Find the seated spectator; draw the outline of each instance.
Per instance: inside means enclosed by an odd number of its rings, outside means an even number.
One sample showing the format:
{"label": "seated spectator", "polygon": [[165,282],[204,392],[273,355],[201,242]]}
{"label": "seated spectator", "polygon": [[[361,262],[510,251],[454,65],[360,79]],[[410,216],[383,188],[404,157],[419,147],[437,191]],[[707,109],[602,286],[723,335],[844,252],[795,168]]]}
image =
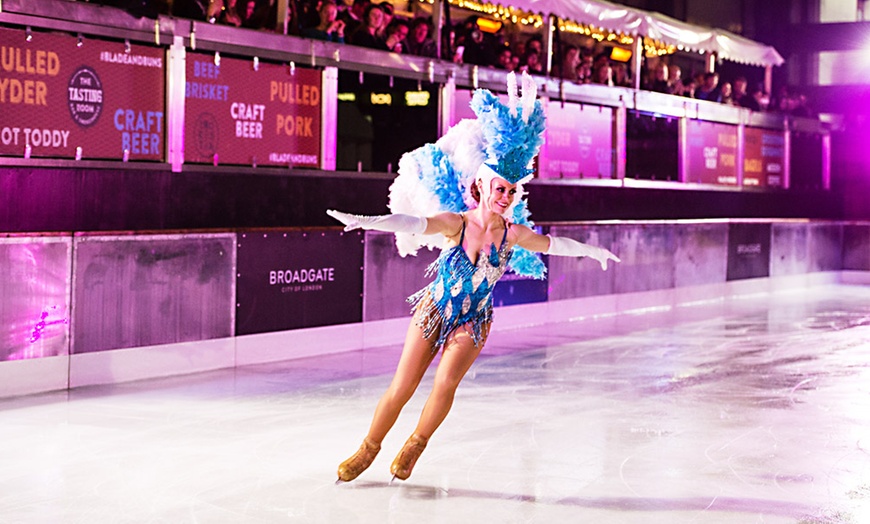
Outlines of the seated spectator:
{"label": "seated spectator", "polygon": [[343,21],[345,25],[345,34],[347,39],[352,39],[353,35],[362,24],[367,9],[371,4],[371,0],[354,0],[350,8],[340,13],[339,19]]}
{"label": "seated spectator", "polygon": [[580,50],[580,63],[577,69],[577,83],[590,83],[592,79],[593,67],[594,60],[592,54]]}
{"label": "seated spectator", "polygon": [[238,0],[239,13],[242,23],[242,27],[253,29],[259,29],[265,27],[269,12],[270,5],[266,2],[258,0]]}
{"label": "seated spectator", "polygon": [[713,102],[720,102],[721,98],[721,94],[718,87],[719,81],[719,75],[715,72],[708,72],[703,75],[703,83],[695,90],[695,99],[705,100]]}
{"label": "seated spectator", "polygon": [[628,74],[628,67],[626,63],[622,62],[617,62],[612,65],[612,85],[620,87],[634,87]]}
{"label": "seated spectator", "polygon": [[339,43],[345,43],[345,37],[344,31],[345,25],[343,21],[337,19],[338,13],[338,8],[334,0],[323,0],[320,5],[319,13],[320,15],[320,21],[318,25],[314,27],[303,28],[301,34],[303,37]]}
{"label": "seated spectator", "polygon": [[594,70],[606,65],[606,66],[610,67],[610,54],[605,52],[595,54],[593,60],[592,65],[592,69]]}
{"label": "seated spectator", "polygon": [[429,37],[431,30],[431,26],[428,19],[420,17],[413,20],[411,27],[409,36],[404,43],[405,53],[417,56],[432,57],[437,57],[437,46],[433,39]]}
{"label": "seated spectator", "polygon": [[563,48],[561,64],[557,65],[557,69],[553,75],[568,80],[575,81],[579,81],[578,72],[578,68],[581,63],[580,51],[578,47],[573,45],[568,45]]}
{"label": "seated spectator", "polygon": [[675,95],[682,95],[684,87],[683,84],[683,69],[676,64],[670,64],[668,67],[668,93]]}
{"label": "seated spectator", "polygon": [[541,62],[539,53],[533,48],[527,48],[527,49],[520,65],[520,71],[527,71],[529,74],[544,75],[544,66]]}
{"label": "seated spectator", "polygon": [[206,20],[207,11],[206,8],[206,2],[199,0],[176,0],[172,3],[171,12],[173,16],[197,20]]}
{"label": "seated spectator", "polygon": [[597,58],[593,67],[590,83],[612,86],[612,70],[609,61],[603,61]]}
{"label": "seated spectator", "polygon": [[365,12],[362,24],[351,36],[351,44],[374,49],[388,50],[386,43],[377,36],[378,29],[382,23],[384,13],[380,5],[370,3]]}
{"label": "seated spectator", "polygon": [[440,37],[441,39],[441,59],[450,61],[458,64],[462,64],[462,55],[464,48],[460,50],[458,43],[456,30],[453,28],[446,25],[442,28]]}
{"label": "seated spectator", "polygon": [[[301,35],[303,29],[312,28],[318,26],[321,22],[320,8],[323,6],[321,0],[299,0],[297,1],[288,1],[288,6],[295,5],[298,12],[298,21]],[[341,6],[337,4],[338,13],[337,17],[341,18]]]}
{"label": "seated spectator", "polygon": [[236,27],[240,27],[242,23],[241,19],[237,11],[237,0],[216,0],[209,5],[207,16],[207,20],[211,23],[219,23]]}
{"label": "seated spectator", "polygon": [[533,50],[538,53],[539,57],[543,57],[543,40],[541,35],[535,34],[526,41],[525,45],[527,50]]}
{"label": "seated spectator", "polygon": [[519,40],[514,43],[511,47],[512,48],[513,56],[520,58],[520,66],[524,64],[524,59],[526,52],[526,45],[525,41]]}
{"label": "seated spectator", "polygon": [[491,53],[484,41],[484,36],[481,30],[476,25],[470,29],[463,42],[464,50],[462,56],[462,62],[466,64],[473,64],[486,66],[491,65],[493,61]]}
{"label": "seated spectator", "polygon": [[743,76],[737,76],[732,83],[732,99],[735,105],[740,105],[740,101],[743,97],[747,95],[747,90],[748,84],[747,79]]}
{"label": "seated spectator", "polygon": [[394,19],[387,28],[385,32],[386,37],[385,42],[388,49],[393,52],[399,53],[403,53],[403,45],[409,33],[410,29],[408,22],[402,19]]}
{"label": "seated spectator", "polygon": [[384,14],[381,25],[377,32],[378,37],[385,41],[387,40],[386,30],[392,22],[394,17],[394,7],[392,3],[388,1],[383,1],[378,4],[381,8]]}
{"label": "seated spectator", "polygon": [[697,85],[694,77],[690,77],[690,79],[686,82],[680,81],[676,83],[672,94],[679,96],[682,96],[690,98],[694,98]]}
{"label": "seated spectator", "polygon": [[720,94],[720,102],[727,105],[737,105],[733,98],[732,84],[726,82],[721,85]]}
{"label": "seated spectator", "polygon": [[302,25],[299,13],[299,4],[293,0],[288,0],[287,8],[284,22],[281,27],[277,24],[278,8],[276,0],[270,0],[271,4],[270,20],[266,26],[278,32],[282,32],[288,35],[300,36]]}
{"label": "seated spectator", "polygon": [[743,107],[755,111],[762,111],[762,106],[761,102],[764,92],[762,86],[757,84],[752,87],[745,96],[738,100],[738,104]]}
{"label": "seated spectator", "polygon": [[774,112],[789,113],[791,108],[790,105],[791,101],[791,97],[787,86],[783,85],[778,88],[775,95],[771,98],[768,110]]}
{"label": "seated spectator", "polygon": [[513,59],[512,50],[508,47],[503,47],[499,49],[496,58],[496,62],[493,66],[496,68],[509,71],[514,71]]}
{"label": "seated spectator", "polygon": [[816,117],[815,113],[809,105],[806,95],[800,93],[792,95],[791,100],[790,114],[795,117],[812,118]]}
{"label": "seated spectator", "polygon": [[659,60],[652,69],[647,88],[649,91],[653,91],[663,93],[673,94],[673,91],[669,82],[669,67],[664,61]]}

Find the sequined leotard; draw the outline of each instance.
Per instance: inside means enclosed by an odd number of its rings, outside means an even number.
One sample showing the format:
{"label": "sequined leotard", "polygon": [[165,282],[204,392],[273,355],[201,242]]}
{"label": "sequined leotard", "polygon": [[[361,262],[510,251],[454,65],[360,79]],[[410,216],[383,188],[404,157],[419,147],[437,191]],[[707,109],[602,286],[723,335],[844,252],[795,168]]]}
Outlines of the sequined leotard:
{"label": "sequined leotard", "polygon": [[477,264],[473,264],[463,247],[466,223],[462,214],[462,229],[459,244],[446,250],[427,268],[426,276],[436,275],[433,282],[407,299],[417,312],[417,325],[421,327],[425,339],[437,333],[438,337],[433,347],[433,351],[440,347],[455,328],[465,325],[471,326],[469,332],[476,346],[485,338],[487,328],[492,319],[492,292],[496,283],[505,272],[512,253],[507,247],[507,222],[499,249],[492,243],[489,254],[484,250],[479,254]]}

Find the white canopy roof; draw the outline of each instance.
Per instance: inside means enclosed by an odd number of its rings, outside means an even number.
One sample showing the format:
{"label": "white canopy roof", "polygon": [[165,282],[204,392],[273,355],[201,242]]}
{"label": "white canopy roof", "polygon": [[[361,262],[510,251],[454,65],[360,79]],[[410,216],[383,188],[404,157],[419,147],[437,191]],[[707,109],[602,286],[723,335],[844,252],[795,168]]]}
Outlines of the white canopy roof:
{"label": "white canopy roof", "polygon": [[773,47],[750,40],[721,29],[707,28],[686,23],[661,14],[648,12],[630,7],[613,4],[604,0],[512,0],[511,5],[530,12],[555,15],[562,18],[608,30],[636,36],[643,36],[690,50],[716,53],[719,58],[757,66],[778,66],[784,63],[784,59]]}

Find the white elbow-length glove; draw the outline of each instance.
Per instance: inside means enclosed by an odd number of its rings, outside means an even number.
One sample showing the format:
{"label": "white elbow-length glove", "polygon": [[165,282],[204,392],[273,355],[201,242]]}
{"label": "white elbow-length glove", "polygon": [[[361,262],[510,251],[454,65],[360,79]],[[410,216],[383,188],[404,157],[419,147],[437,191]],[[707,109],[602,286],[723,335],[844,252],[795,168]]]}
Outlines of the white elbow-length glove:
{"label": "white elbow-length glove", "polygon": [[584,244],[569,238],[547,235],[550,239],[550,244],[546,254],[561,256],[591,257],[600,263],[602,270],[606,270],[608,261],[611,260],[618,262],[622,261],[618,257],[606,249],[600,247]]}
{"label": "white elbow-length glove", "polygon": [[360,228],[366,230],[375,230],[389,232],[397,232],[417,234],[422,234],[425,232],[428,222],[425,217],[420,217],[404,214],[396,214],[377,216],[371,216],[355,215],[333,210],[327,210],[327,214],[345,225],[344,231],[349,231]]}

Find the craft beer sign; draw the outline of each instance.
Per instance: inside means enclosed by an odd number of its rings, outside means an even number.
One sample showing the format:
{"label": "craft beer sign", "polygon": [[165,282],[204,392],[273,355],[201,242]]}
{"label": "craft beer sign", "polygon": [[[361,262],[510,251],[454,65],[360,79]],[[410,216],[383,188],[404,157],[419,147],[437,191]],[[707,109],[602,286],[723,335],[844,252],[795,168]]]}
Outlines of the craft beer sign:
{"label": "craft beer sign", "polygon": [[146,160],[162,160],[164,156],[164,101],[165,97],[164,50],[154,47],[78,38],[70,35],[0,28],[0,155],[22,157]]}
{"label": "craft beer sign", "polygon": [[263,62],[222,57],[218,60],[214,54],[188,53],[186,61],[184,158],[186,162],[243,165],[269,165],[319,167],[321,159],[321,73],[316,70]]}

